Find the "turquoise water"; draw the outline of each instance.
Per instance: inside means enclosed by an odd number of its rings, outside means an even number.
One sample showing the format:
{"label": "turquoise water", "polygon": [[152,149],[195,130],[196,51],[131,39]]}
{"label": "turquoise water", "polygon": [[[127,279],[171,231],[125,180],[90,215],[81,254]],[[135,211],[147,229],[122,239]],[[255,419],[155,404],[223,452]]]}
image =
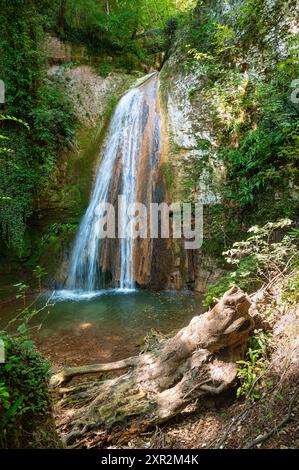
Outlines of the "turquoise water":
{"label": "turquoise water", "polygon": [[[186,325],[195,314],[202,313],[201,298],[190,293],[161,292],[157,293],[142,291],[119,291],[107,290],[83,297],[64,292],[58,293],[54,306],[48,308],[41,314],[37,316],[31,324],[33,336],[39,349],[51,360],[54,366],[83,364],[118,360],[139,352],[139,346],[144,336],[152,329],[165,333],[169,333]],[[7,308],[6,317],[12,315]]]}

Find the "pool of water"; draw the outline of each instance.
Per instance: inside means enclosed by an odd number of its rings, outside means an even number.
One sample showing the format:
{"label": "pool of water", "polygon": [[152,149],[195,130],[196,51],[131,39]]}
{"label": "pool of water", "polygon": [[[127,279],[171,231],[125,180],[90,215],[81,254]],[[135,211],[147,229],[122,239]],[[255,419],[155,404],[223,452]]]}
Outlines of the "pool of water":
{"label": "pool of water", "polygon": [[[201,298],[190,293],[162,292],[157,293],[142,291],[116,291],[112,290],[98,292],[88,296],[64,291],[57,293],[54,298],[55,305],[48,308],[36,317],[31,324],[33,336],[40,351],[44,353],[52,362],[54,366],[77,365],[101,362],[107,362],[122,359],[138,352],[138,346],[142,342],[142,338],[152,329],[167,333],[185,326],[195,314],[202,313]],[[5,312],[1,311],[2,325],[4,317],[11,317],[15,308],[10,304],[11,313],[7,305]],[[45,297],[38,303],[44,302]]]}

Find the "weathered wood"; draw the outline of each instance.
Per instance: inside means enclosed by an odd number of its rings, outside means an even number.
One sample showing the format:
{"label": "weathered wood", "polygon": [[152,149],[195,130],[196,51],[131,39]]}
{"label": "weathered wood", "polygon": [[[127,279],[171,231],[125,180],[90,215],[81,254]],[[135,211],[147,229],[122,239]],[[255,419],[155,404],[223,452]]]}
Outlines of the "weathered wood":
{"label": "weathered wood", "polygon": [[105,364],[98,364],[67,368],[56,374],[51,377],[50,382],[50,387],[56,387],[66,383],[76,376],[90,374],[108,372],[120,370],[135,366],[139,363],[139,357],[132,357],[127,359]]}

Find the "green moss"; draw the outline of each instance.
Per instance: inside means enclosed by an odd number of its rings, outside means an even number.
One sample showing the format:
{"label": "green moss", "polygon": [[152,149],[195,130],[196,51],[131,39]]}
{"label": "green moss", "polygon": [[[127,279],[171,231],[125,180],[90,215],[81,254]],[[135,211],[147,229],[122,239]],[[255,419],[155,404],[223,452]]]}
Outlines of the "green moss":
{"label": "green moss", "polygon": [[175,173],[174,168],[171,162],[168,161],[163,164],[161,168],[163,180],[167,189],[168,194],[172,196],[173,196],[175,189]]}

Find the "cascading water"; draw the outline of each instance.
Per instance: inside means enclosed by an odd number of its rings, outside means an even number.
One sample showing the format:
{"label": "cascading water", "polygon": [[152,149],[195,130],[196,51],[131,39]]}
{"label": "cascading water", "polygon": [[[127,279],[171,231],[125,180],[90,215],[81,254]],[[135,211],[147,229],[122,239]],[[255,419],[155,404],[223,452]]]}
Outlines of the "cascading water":
{"label": "cascading water", "polygon": [[[120,101],[113,116],[103,157],[98,169],[92,197],[88,208],[81,222],[72,253],[70,270],[67,282],[67,289],[84,292],[93,292],[106,286],[104,262],[110,245],[100,236],[99,225],[102,215],[98,210],[99,204],[116,201],[116,195],[122,195],[127,205],[136,202],[138,195],[138,187],[139,167],[149,165],[142,163],[143,153],[148,153],[145,160],[150,162],[150,169],[145,180],[152,179],[153,174],[152,170],[159,150],[159,114],[156,108],[157,96],[157,77],[153,76],[144,86],[130,90]],[[135,285],[134,253],[135,247],[134,240],[129,232],[113,245],[113,260],[114,266],[111,275],[113,279],[114,286],[124,290],[134,289]],[[121,222],[124,227],[128,226],[129,217],[126,211],[122,211]],[[152,182],[149,189],[152,193]]]}

